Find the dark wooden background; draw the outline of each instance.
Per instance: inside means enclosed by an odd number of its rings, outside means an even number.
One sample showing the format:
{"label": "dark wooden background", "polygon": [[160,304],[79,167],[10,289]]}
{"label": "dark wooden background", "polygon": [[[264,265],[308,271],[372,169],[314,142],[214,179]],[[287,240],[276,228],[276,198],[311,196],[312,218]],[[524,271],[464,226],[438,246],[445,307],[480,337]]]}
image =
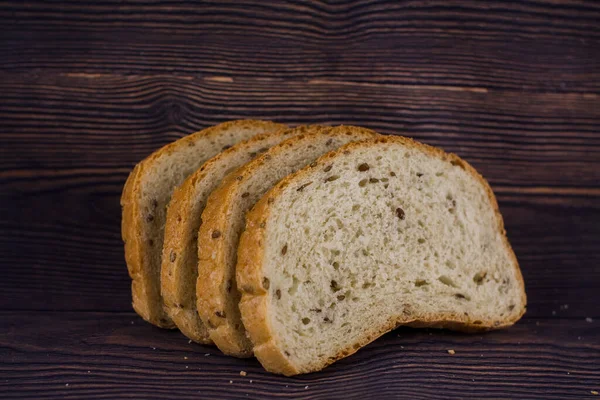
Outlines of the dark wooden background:
{"label": "dark wooden background", "polygon": [[[267,397],[324,399],[329,398],[592,398],[600,388],[600,1],[384,1],[252,3],[248,2],[116,1],[0,1],[0,398],[263,398]],[[160,330],[145,323],[131,310],[129,284],[120,236],[120,191],[131,167],[149,153],[172,140],[212,124],[235,118],[265,118],[287,123],[359,124],[382,132],[407,135],[463,156],[488,178],[499,199],[509,235],[524,274],[529,301],[527,316],[510,330],[474,336],[438,331],[399,329],[320,373],[290,378],[265,373],[256,360],[226,358],[213,347],[191,344],[178,332]]]}

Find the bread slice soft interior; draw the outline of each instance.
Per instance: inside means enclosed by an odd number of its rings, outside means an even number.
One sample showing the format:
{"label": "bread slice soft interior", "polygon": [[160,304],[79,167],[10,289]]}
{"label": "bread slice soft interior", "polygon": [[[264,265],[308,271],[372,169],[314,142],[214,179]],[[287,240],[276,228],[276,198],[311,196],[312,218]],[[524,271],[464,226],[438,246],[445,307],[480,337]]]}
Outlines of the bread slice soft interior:
{"label": "bread slice soft interior", "polygon": [[208,328],[210,337],[213,341],[224,353],[240,357],[252,356],[252,345],[246,335],[240,316],[238,304],[240,298],[235,279],[235,270],[239,237],[244,226],[246,211],[250,209],[261,196],[282,178],[312,162],[321,155],[346,143],[375,136],[374,132],[363,128],[345,127],[331,128],[309,127],[304,134],[292,138],[272,148],[257,158],[228,175],[217,189],[210,195],[202,216],[202,224],[199,231],[198,242],[199,271],[197,283],[197,306],[200,317]]}
{"label": "bread slice soft interior", "polygon": [[124,187],[121,199],[122,213],[122,237],[125,244],[125,257],[132,284],[133,307],[140,316],[150,323],[165,328],[173,328],[174,324],[164,310],[160,290],[160,271],[164,229],[166,218],[166,208],[174,188],[183,182],[188,175],[198,169],[204,162],[223,150],[239,142],[260,133],[283,128],[284,125],[266,121],[240,120],[224,123],[184,137],[161,148],[138,164],[130,174]]}
{"label": "bread slice soft interior", "polygon": [[267,370],[287,375],[316,371],[337,360],[353,353],[376,338],[400,325],[474,331],[502,328],[514,323],[525,313],[526,301],[523,279],[515,256],[506,238],[502,218],[490,186],[469,164],[453,154],[401,137],[381,137],[376,139],[349,144],[320,158],[317,162],[285,178],[265,195],[247,216],[247,225],[238,249],[237,283],[242,295],[240,306],[243,322],[254,345],[254,353]]}
{"label": "bread slice soft interior", "polygon": [[301,134],[307,128],[301,127],[293,129],[281,129],[277,131],[257,135],[218,154],[209,160],[193,173],[174,191],[167,210],[161,272],[161,292],[168,315],[184,335],[198,343],[212,343],[206,327],[199,317],[196,306],[196,282],[198,274],[198,231],[202,222],[201,218],[208,196],[220,183],[227,174],[250,161],[273,146],[295,135]]}

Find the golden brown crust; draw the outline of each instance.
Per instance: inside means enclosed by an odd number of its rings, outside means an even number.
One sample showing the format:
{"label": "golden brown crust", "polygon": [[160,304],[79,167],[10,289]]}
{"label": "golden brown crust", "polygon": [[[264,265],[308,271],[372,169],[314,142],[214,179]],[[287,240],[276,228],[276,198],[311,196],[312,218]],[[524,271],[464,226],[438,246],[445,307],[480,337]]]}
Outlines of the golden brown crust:
{"label": "golden brown crust", "polygon": [[147,261],[145,255],[145,247],[143,240],[140,212],[140,206],[135,196],[139,186],[144,165],[140,162],[130,174],[125,184],[121,199],[122,213],[122,238],[124,242],[125,258],[129,274],[132,280],[132,304],[135,311],[147,321],[164,328],[174,328],[173,324],[159,312],[155,313],[151,308],[149,302],[145,300],[150,296],[146,290],[151,286],[145,281],[147,277],[143,272],[143,268]]}
{"label": "golden brown crust", "polygon": [[[254,345],[255,355],[267,370],[289,376],[319,370],[341,358],[348,356],[385,333],[400,325],[419,327],[445,328],[468,332],[472,332],[496,329],[513,325],[526,311],[526,298],[523,279],[515,256],[506,237],[503,222],[496,199],[487,181],[470,165],[455,154],[447,153],[440,149],[420,143],[408,138],[397,136],[381,136],[375,139],[350,143],[319,158],[316,162],[285,178],[263,196],[246,217],[246,229],[241,238],[238,253],[237,278],[239,287],[243,288],[240,306],[243,322]],[[518,315],[507,321],[474,321],[466,320],[460,315],[435,315],[417,320],[411,319],[402,314],[389,320],[384,326],[376,327],[365,333],[359,342],[342,350],[334,357],[329,358],[326,362],[318,362],[304,369],[294,366],[277,344],[277,334],[272,331],[268,318],[269,313],[267,292],[262,286],[263,244],[271,206],[282,193],[285,188],[293,182],[303,181],[313,170],[321,167],[333,158],[360,148],[381,143],[400,143],[408,147],[419,149],[429,154],[457,165],[476,177],[484,187],[494,208],[498,226],[506,248],[514,262],[521,291],[524,307]]]}
{"label": "golden brown crust", "polygon": [[[290,129],[286,128],[257,135],[226,150],[210,159],[184,181],[182,185],[175,189],[168,207],[164,241],[161,271],[161,293],[163,297],[166,311],[184,335],[196,342],[206,344],[212,344],[208,331],[197,312],[194,290],[194,299],[191,303],[183,290],[182,281],[187,278],[188,260],[193,254],[194,260],[197,255],[197,239],[193,240],[189,233],[196,226],[191,226],[193,222],[192,210],[197,206],[197,187],[207,179],[212,179],[211,175],[214,167],[225,160],[238,156],[240,152],[244,152],[269,138],[278,137],[282,140],[289,135]],[[193,267],[197,273],[197,264]],[[175,255],[171,261],[171,254]],[[194,235],[198,233],[196,228]]]}
{"label": "golden brown crust", "polygon": [[268,218],[270,209],[268,200],[271,189],[254,207],[246,216],[246,228],[241,236],[238,251],[238,263],[236,267],[236,273],[238,288],[242,294],[239,305],[242,317],[242,321],[254,346],[254,354],[267,371],[283,374],[289,376],[301,373],[288,359],[277,342],[277,337],[272,331],[268,318],[268,293],[262,285],[262,262],[264,254],[264,223]]}
{"label": "golden brown crust", "polygon": [[[211,332],[225,322],[216,315],[226,308],[222,294],[224,282],[224,271],[220,266],[225,262],[222,240],[217,240],[221,236],[213,238],[213,232],[223,232],[228,221],[224,213],[230,198],[230,193],[227,189],[235,180],[234,176],[229,176],[224,179],[219,188],[214,191],[210,196],[202,216],[203,222],[198,233],[198,256],[199,262],[196,294],[197,298],[197,310],[204,324],[208,326],[211,338],[219,348],[227,354],[232,353],[227,351],[227,342],[219,344],[221,335],[217,335]],[[217,336],[216,340],[212,336]],[[239,349],[235,348],[234,352]]]}
{"label": "golden brown crust", "polygon": [[[198,309],[202,319],[208,326],[211,338],[224,353],[240,357],[247,357],[252,355],[252,343],[246,338],[243,325],[238,329],[230,324],[229,320],[221,314],[227,308],[227,300],[240,293],[236,290],[228,293],[226,289],[228,284],[226,277],[226,263],[227,249],[223,238],[231,229],[230,211],[239,200],[241,182],[249,176],[255,173],[256,169],[300,141],[310,134],[324,133],[339,134],[338,128],[328,128],[317,126],[298,127],[297,135],[272,148],[266,153],[230,174],[211,195],[202,217],[203,223],[200,229],[198,241],[199,245],[199,276],[197,284]],[[343,134],[354,135],[376,135],[373,131],[363,128],[354,128],[355,130],[344,129]],[[220,236],[213,238],[213,232],[219,232]]]}
{"label": "golden brown crust", "polygon": [[156,151],[136,165],[126,182],[121,198],[122,212],[122,237],[125,244],[125,259],[132,282],[132,290],[133,308],[145,320],[157,326],[165,328],[172,328],[176,326],[161,307],[156,307],[151,304],[161,299],[160,292],[160,286],[152,283],[153,276],[149,271],[151,270],[150,261],[147,255],[151,250],[150,244],[145,241],[145,228],[140,208],[143,179],[147,171],[151,169],[151,166],[165,154],[171,154],[182,148],[195,145],[198,139],[216,137],[222,133],[235,127],[258,126],[270,127],[274,129],[284,127],[283,125],[268,121],[238,120],[223,123],[189,135],[167,145]]}

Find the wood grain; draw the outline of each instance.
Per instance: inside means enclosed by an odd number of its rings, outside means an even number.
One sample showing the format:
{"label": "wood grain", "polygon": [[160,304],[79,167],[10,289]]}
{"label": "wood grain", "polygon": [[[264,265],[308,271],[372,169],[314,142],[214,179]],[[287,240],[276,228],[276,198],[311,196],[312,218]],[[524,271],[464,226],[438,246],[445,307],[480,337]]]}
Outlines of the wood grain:
{"label": "wood grain", "polygon": [[[499,92],[478,93],[431,88],[397,87],[393,85],[366,85],[323,82],[303,83],[278,83],[255,80],[220,82],[172,77],[137,77],[105,76],[88,78],[46,74],[31,81],[18,74],[8,74],[0,77],[0,101],[8,106],[0,110],[3,126],[2,164],[12,168],[3,170],[1,183],[9,190],[18,190],[19,178],[23,176],[27,189],[47,190],[48,185],[69,185],[68,180],[81,181],[87,175],[95,175],[94,180],[109,180],[113,176],[115,184],[137,162],[167,142],[206,126],[232,118],[250,117],[273,119],[292,124],[319,123],[364,125],[382,132],[408,135],[459,154],[479,168],[492,184],[597,187],[600,180],[600,169],[596,168],[600,155],[598,95],[577,95]],[[42,185],[32,185],[28,174],[45,180]],[[51,173],[54,179],[45,179]]]}
{"label": "wood grain", "polygon": [[[473,336],[443,331],[399,329],[386,335],[354,355],[335,364],[322,372],[291,378],[273,375],[264,371],[255,359],[240,359],[224,356],[215,347],[192,344],[181,334],[151,327],[133,313],[21,313],[3,312],[0,330],[0,390],[11,399],[35,393],[41,398],[122,398],[126,397],[163,398],[262,398],[276,395],[285,398],[328,399],[333,398],[356,399],[389,397],[410,399],[439,398],[464,398],[465,393],[474,398],[585,398],[598,384],[600,377],[600,334],[595,322],[589,323],[583,320],[525,320],[508,330]],[[447,354],[448,349],[456,350],[454,356]],[[240,371],[247,371],[246,377],[240,376]]]}
{"label": "wood grain", "polygon": [[[0,1],[0,255],[0,398],[305,398],[309,399],[350,398],[593,398],[592,390],[600,391],[600,307],[600,2],[579,0],[483,1],[472,0],[308,2],[192,1],[178,0],[140,1],[50,1]],[[201,128],[234,118],[267,118],[290,124],[312,123],[364,125],[384,133],[407,135],[457,153],[475,166],[490,182],[497,195],[509,237],[522,267],[529,301],[526,317],[511,329],[477,336],[404,329],[395,331],[320,373],[288,379],[265,373],[256,360],[228,359],[214,348],[189,344],[181,334],[152,328],[131,312],[129,284],[120,237],[120,191],[133,165],[164,144]]]}
{"label": "wood grain", "polygon": [[322,2],[212,2],[199,6],[193,2],[167,1],[124,4],[119,1],[92,1],[83,7],[77,2],[8,1],[0,5],[0,21],[5,39],[2,50],[5,68],[15,71],[43,69],[64,70],[94,74],[116,71],[125,74],[174,74],[192,76],[221,75],[238,78],[286,79],[290,80],[335,79],[351,81],[481,88],[497,88],[559,92],[599,92],[600,72],[597,67],[600,44],[600,9],[595,1],[560,2],[554,1],[517,2],[513,1],[393,1],[382,1],[330,3]]}

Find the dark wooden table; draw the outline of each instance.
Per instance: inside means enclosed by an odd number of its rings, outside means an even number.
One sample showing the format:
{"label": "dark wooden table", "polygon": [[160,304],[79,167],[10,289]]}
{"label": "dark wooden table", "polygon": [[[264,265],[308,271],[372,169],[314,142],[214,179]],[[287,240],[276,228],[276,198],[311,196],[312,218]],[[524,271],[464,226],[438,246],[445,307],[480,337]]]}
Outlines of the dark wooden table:
{"label": "dark wooden table", "polygon": [[[593,398],[600,389],[600,3],[596,1],[392,1],[253,4],[244,2],[116,1],[1,1],[0,6],[0,398],[297,398],[538,398],[542,399]],[[216,348],[192,344],[178,332],[160,330],[145,323],[131,310],[129,284],[120,236],[120,191],[131,167],[155,149],[176,138],[221,121],[237,118],[266,118],[288,123],[358,124],[383,132],[407,135],[463,156],[488,178],[499,199],[509,235],[525,276],[529,305],[527,315],[512,329],[474,336],[442,331],[399,329],[319,373],[287,379],[264,372],[257,361],[224,357]]]}

